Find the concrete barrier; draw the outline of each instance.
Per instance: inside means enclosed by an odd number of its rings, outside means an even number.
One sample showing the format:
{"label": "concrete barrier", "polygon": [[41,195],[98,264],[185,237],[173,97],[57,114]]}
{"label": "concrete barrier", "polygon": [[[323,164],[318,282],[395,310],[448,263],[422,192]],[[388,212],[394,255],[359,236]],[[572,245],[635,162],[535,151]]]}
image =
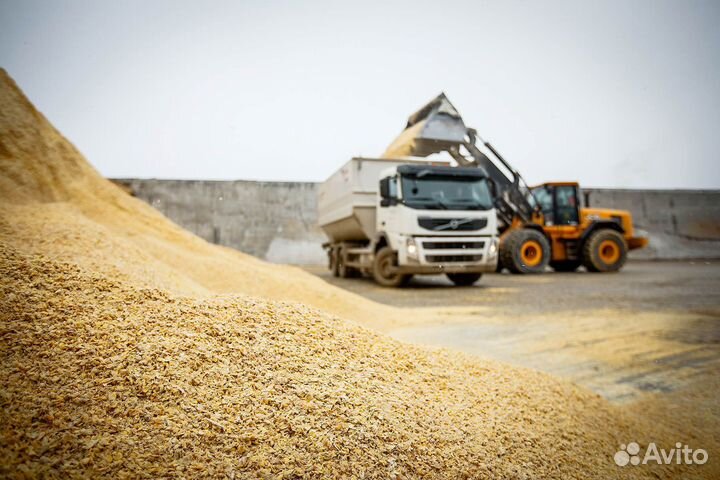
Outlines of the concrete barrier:
{"label": "concrete barrier", "polygon": [[[327,262],[321,244],[327,240],[317,225],[316,183],[278,182],[124,179],[114,181],[136,196],[152,205],[173,221],[208,241],[238,249],[272,262],[299,264],[319,264]],[[656,259],[720,259],[720,190],[661,190],[583,189],[583,202],[589,206],[631,210],[635,225],[649,233],[650,241],[649,247],[632,253],[633,258]]]}
{"label": "concrete barrier", "polygon": [[134,195],[150,204],[176,223],[208,241],[231,247],[275,263],[318,264],[327,261],[321,245],[327,240],[317,225],[316,183],[279,182],[117,179],[113,180]]}

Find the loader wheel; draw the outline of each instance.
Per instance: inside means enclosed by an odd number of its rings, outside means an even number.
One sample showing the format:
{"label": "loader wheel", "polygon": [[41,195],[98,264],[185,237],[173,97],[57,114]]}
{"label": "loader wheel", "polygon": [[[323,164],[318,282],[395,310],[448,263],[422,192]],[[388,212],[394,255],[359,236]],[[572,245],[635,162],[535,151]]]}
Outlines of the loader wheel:
{"label": "loader wheel", "polygon": [[577,270],[581,264],[581,262],[577,260],[567,260],[565,261],[549,262],[552,269],[557,272],[573,272]]}
{"label": "loader wheel", "polygon": [[482,274],[478,273],[449,273],[445,275],[456,286],[469,286],[475,283],[481,278]]}
{"label": "loader wheel", "polygon": [[582,261],[587,270],[591,272],[614,272],[620,270],[627,260],[627,245],[623,236],[617,231],[608,229],[604,229],[595,232],[587,239],[583,247],[583,256]]}
{"label": "loader wheel", "polygon": [[392,267],[397,266],[397,256],[390,246],[385,246],[376,253],[373,265],[373,278],[379,285],[389,287],[398,287],[404,284],[409,280],[410,276],[391,272]]}
{"label": "loader wheel", "polygon": [[500,259],[503,267],[507,268],[513,273],[540,273],[545,270],[549,262],[551,255],[551,250],[549,242],[543,234],[535,230],[529,229],[521,229],[510,232],[502,241],[500,251]]}

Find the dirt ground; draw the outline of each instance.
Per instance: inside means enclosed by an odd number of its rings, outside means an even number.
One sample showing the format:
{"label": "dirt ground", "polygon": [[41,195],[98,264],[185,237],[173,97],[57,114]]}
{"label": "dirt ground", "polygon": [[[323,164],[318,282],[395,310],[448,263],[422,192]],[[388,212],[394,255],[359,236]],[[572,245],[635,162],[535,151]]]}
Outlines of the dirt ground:
{"label": "dirt ground", "polygon": [[415,310],[418,306],[432,310],[432,315],[408,315],[407,322],[378,327],[398,339],[413,343],[459,350],[559,375],[592,389],[617,404],[641,400],[645,394],[671,395],[675,391],[701,387],[715,380],[720,372],[720,262],[645,262],[633,261],[619,274],[559,273],[531,276],[500,274],[485,275],[474,287],[455,288],[442,276],[417,277],[404,289],[388,289],[377,286],[369,279],[335,279],[323,267],[306,267],[309,271],[331,283],[381,303]]}

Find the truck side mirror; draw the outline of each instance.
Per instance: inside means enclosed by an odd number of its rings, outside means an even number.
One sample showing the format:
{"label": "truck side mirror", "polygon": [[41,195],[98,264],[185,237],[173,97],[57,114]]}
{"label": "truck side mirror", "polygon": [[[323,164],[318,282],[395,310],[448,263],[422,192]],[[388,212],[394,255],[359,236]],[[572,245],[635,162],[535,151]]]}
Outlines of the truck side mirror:
{"label": "truck side mirror", "polygon": [[381,199],[383,199],[383,200],[392,198],[390,192],[390,177],[386,177],[386,178],[381,179],[379,185]]}
{"label": "truck side mirror", "polygon": [[391,182],[395,182],[395,179],[391,177],[387,177],[380,180],[379,185],[380,195],[381,199],[380,204],[381,207],[385,207],[392,206],[397,204],[397,199],[396,190],[393,186]]}

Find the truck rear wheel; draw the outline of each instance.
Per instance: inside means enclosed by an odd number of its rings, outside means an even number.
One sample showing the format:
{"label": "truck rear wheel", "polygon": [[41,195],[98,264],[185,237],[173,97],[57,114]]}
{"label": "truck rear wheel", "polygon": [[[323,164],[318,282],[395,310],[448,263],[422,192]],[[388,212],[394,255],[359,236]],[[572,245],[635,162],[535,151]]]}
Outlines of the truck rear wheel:
{"label": "truck rear wheel", "polygon": [[452,281],[454,285],[459,286],[469,286],[475,283],[481,278],[482,274],[478,273],[448,273],[446,275],[449,280]]}
{"label": "truck rear wheel", "polygon": [[620,270],[627,260],[627,245],[625,239],[619,232],[609,229],[603,229],[592,233],[583,246],[583,256],[582,261],[587,270],[591,272],[612,272]]}
{"label": "truck rear wheel", "polygon": [[351,278],[359,276],[359,271],[352,267],[349,267],[346,263],[346,252],[343,250],[348,247],[340,247],[337,251],[336,263],[337,267],[337,276],[341,278]]}
{"label": "truck rear wheel", "polygon": [[549,262],[551,255],[551,247],[546,237],[541,233],[535,230],[525,228],[512,231],[503,239],[500,248],[500,260],[503,266],[507,268],[513,273],[540,273],[545,270]]}
{"label": "truck rear wheel", "polygon": [[397,287],[406,283],[410,279],[410,275],[403,275],[392,271],[393,267],[397,267],[397,255],[388,245],[380,249],[375,255],[373,266],[373,279],[380,285],[388,287]]}
{"label": "truck rear wheel", "polygon": [[337,260],[338,266],[338,276],[341,278],[348,278],[350,277],[350,273],[349,269],[346,265],[341,255],[340,255]]}
{"label": "truck rear wheel", "polygon": [[339,248],[332,248],[329,254],[329,268],[335,278],[339,276],[338,252]]}

